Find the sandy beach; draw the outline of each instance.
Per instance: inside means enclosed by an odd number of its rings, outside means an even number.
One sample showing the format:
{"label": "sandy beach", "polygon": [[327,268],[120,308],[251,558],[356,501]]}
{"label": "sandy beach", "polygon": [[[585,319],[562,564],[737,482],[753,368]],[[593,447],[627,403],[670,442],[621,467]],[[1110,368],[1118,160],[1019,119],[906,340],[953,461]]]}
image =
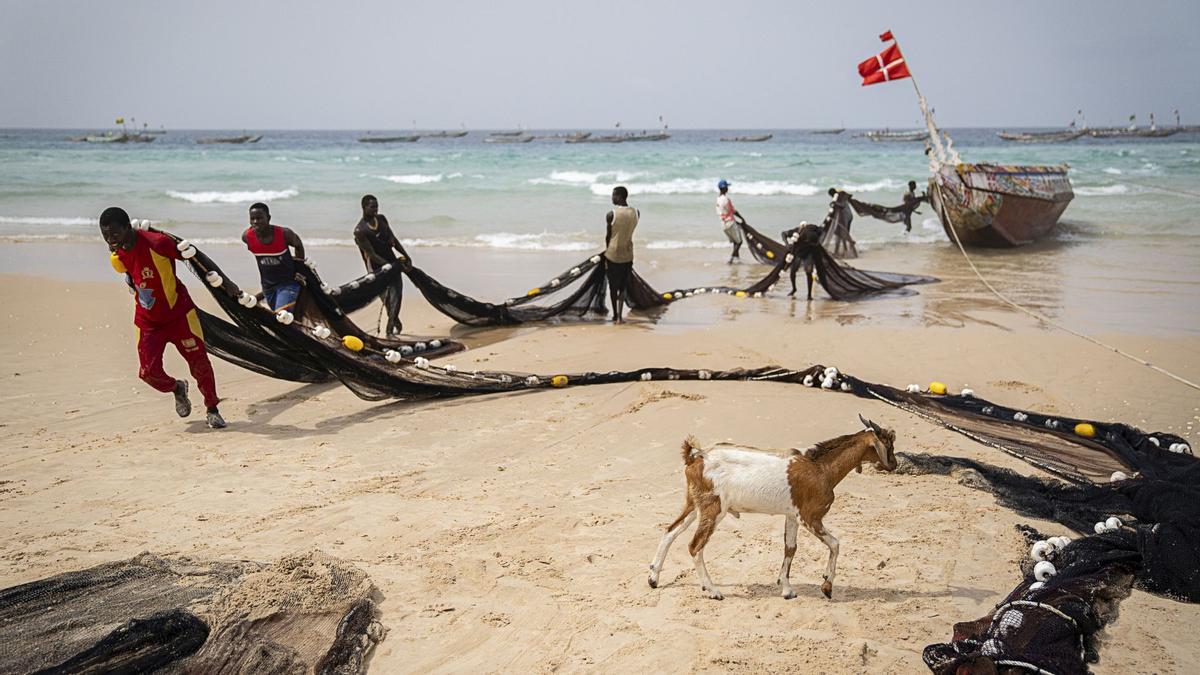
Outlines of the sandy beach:
{"label": "sandy beach", "polygon": [[[1031,466],[880,403],[801,387],[764,383],[650,382],[424,402],[365,402],[337,384],[299,385],[269,379],[214,361],[228,429],[212,433],[199,417],[176,419],[169,399],[138,381],[130,299],[96,244],[0,244],[1,357],[0,484],[0,588],[147,552],[209,559],[265,561],[314,548],[357,565],[378,585],[387,637],[374,652],[372,672],[553,671],[918,672],[924,645],[949,639],[953,623],[979,617],[1016,584],[1025,547],[1014,526],[1027,523],[1047,533],[1068,534],[1059,524],[1025,519],[950,477],[885,474],[869,468],[844,480],[826,523],[843,543],[832,601],[819,594],[826,548],[802,531],[791,578],[800,597],[785,602],[773,583],[782,551],[782,519],[755,515],[723,521],[707,550],[710,573],[727,598],[717,603],[702,596],[683,539],[671,551],[658,590],[646,586],[647,567],[660,535],[683,503],[683,478],[677,445],[687,434],[784,450],[856,430],[858,412],[897,431],[896,450],[968,457],[1033,475]],[[1132,424],[1196,439],[1197,402],[1193,392],[1130,361],[1001,308],[940,250],[899,267],[895,251],[868,252],[861,267],[933,273],[946,280],[914,297],[854,304],[708,297],[673,306],[657,325],[638,319],[620,328],[597,322],[464,331],[409,292],[403,310],[407,333],[454,336],[471,346],[449,363],[547,373],[661,366],[706,367],[834,365],[863,379],[900,386],[939,380],[1010,406]],[[1110,629],[1096,672],[1188,672],[1200,659],[1200,645],[1192,637],[1200,608],[1135,591]],[[1085,296],[1042,287],[1058,313],[1097,336],[1194,380],[1200,378],[1200,349],[1192,317],[1105,323]],[[454,266],[451,253],[416,252],[439,277],[492,300],[519,292],[515,278],[536,279],[563,268],[575,254],[527,256],[520,272],[492,277],[484,266]],[[732,272],[693,253],[660,256],[647,273],[667,287],[678,278],[707,274],[751,276],[750,267]],[[317,249],[324,275],[340,281],[357,270],[352,249]],[[209,251],[238,275],[252,274],[229,247]],[[1118,302],[1122,318],[1157,312],[1158,308]],[[213,307],[199,280],[185,278],[201,306]],[[355,315],[361,326],[375,326],[376,306]],[[183,361],[169,352],[167,372],[183,376]]]}

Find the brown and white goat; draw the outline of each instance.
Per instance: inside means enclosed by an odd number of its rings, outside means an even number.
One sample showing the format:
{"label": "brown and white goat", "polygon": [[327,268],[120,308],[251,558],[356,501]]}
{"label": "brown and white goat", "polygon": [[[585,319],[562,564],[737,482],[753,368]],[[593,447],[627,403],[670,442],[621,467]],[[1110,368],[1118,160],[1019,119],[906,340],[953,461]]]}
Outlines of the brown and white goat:
{"label": "brown and white goat", "polygon": [[777,581],[786,600],[796,597],[789,581],[791,563],[796,550],[798,522],[829,547],[829,558],[821,590],[827,598],[831,597],[839,549],[838,539],[825,528],[822,521],[834,501],[834,488],[852,469],[861,472],[862,462],[871,461],[880,469],[892,471],[897,467],[894,451],[895,432],[860,417],[865,430],[824,441],[803,452],[794,450],[787,456],[722,443],[704,450],[690,435],[682,445],[687,494],[683,512],[667,529],[650,566],[649,585],[655,589],[669,548],[674,541],[698,516],[700,521],[689,548],[702,589],[713,599],[723,599],[707,573],[702,551],[716,527],[726,514],[759,513],[785,516],[784,557]]}

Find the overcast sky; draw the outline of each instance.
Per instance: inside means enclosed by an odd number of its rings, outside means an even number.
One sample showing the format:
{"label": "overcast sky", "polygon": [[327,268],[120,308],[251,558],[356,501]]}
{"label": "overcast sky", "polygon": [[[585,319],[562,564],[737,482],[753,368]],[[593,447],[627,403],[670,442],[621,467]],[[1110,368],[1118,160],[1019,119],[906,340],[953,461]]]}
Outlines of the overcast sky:
{"label": "overcast sky", "polygon": [[892,28],[941,124],[948,126],[1064,125],[1082,107],[1092,125],[1120,122],[1132,113],[1156,112],[1161,123],[1179,107],[1186,122],[1200,123],[1200,2],[1033,1],[837,2],[681,0],[677,2],[537,0],[469,2],[320,1],[275,0],[133,1],[0,0],[0,127],[105,127],[119,114],[169,128],[293,128],[394,129],[459,127],[605,128],[618,121],[631,128],[653,127],[661,113],[674,128],[898,127],[915,125],[918,113],[911,85],[905,81],[861,88],[855,64],[881,49],[877,34]]}

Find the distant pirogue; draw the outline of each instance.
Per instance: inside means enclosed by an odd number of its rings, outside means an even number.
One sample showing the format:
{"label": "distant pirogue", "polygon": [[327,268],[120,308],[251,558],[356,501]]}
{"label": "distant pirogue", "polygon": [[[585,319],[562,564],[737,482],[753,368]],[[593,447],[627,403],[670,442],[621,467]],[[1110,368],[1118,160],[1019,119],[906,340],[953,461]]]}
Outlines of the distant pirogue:
{"label": "distant pirogue", "polygon": [[[950,396],[941,383],[900,389],[865,381],[819,364],[796,370],[777,366],[723,370],[647,367],[624,371],[535,374],[511,371],[467,371],[428,360],[463,349],[451,340],[389,341],[364,334],[344,314],[365,306],[384,290],[401,268],[391,267],[336,288],[325,287],[312,267],[301,267],[307,284],[294,322],[281,323],[267,308],[227,279],[211,259],[181,240],[190,265],[234,323],[201,312],[207,345],[213,354],[254,371],[283,379],[310,382],[338,379],[363,399],[448,397],[638,381],[757,381],[798,385],[885,402],[1026,461],[1061,478],[1065,483],[1028,478],[981,463],[952,458],[907,457],[909,472],[948,472],[955,467],[972,468],[1003,503],[1027,514],[1057,521],[1086,536],[1074,541],[1054,537],[1034,544],[1025,579],[987,618],[955,627],[955,642],[927,647],[924,657],[931,670],[948,673],[972,664],[1020,665],[1051,672],[1086,672],[1086,663],[1097,659],[1096,635],[1115,615],[1116,606],[1133,585],[1190,603],[1200,601],[1200,466],[1183,437],[1168,433],[1147,433],[1131,426],[1014,409],[977,398],[969,390]],[[482,319],[483,325],[533,319],[562,306],[585,312],[595,305],[603,258],[591,258],[545,286],[558,290],[566,279],[593,279],[552,308],[532,306],[542,289],[497,305],[471,300],[437,283],[415,267],[403,270],[426,295],[444,299],[445,311]],[[708,288],[654,295],[643,280],[643,307],[659,306]],[[783,263],[752,288],[777,282]]]}

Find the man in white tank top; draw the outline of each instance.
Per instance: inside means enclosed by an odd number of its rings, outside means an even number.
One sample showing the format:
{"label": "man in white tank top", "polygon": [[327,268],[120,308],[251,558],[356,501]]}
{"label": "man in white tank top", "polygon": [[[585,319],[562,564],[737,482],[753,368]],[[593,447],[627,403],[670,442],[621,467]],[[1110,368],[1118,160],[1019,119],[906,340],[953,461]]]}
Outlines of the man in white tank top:
{"label": "man in white tank top", "polygon": [[623,323],[623,310],[628,282],[633,266],[633,235],[640,218],[640,212],[627,204],[628,192],[624,186],[618,186],[613,189],[612,196],[613,209],[607,213],[606,249],[604,253],[607,280],[609,285],[611,302],[613,306],[613,321],[618,324]]}

